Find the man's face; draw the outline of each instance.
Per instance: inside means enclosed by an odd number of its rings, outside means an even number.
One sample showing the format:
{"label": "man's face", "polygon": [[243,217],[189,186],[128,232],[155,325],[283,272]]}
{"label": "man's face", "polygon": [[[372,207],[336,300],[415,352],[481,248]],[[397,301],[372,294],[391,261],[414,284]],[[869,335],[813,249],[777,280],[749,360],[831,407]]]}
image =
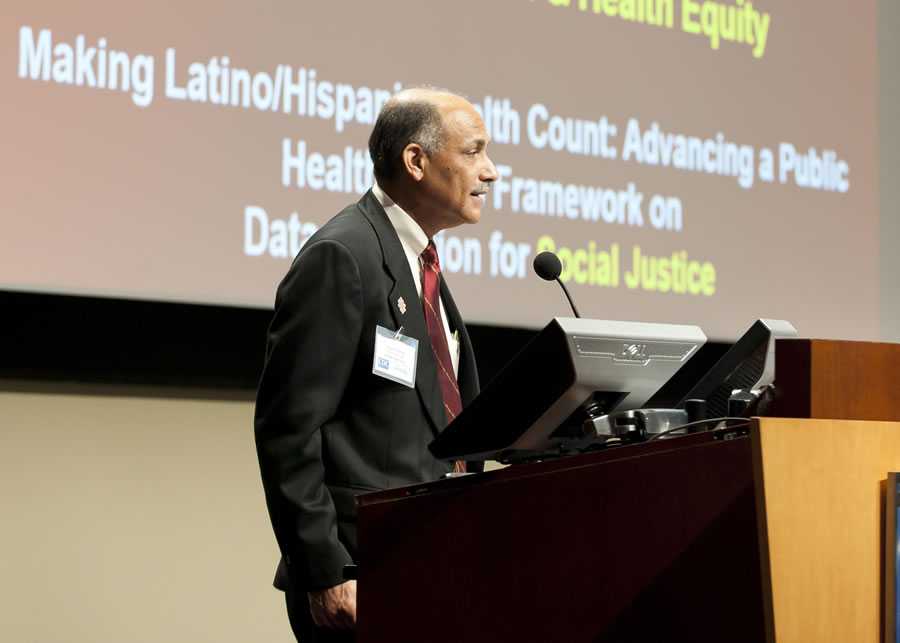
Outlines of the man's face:
{"label": "man's face", "polygon": [[497,177],[496,169],[487,155],[488,136],[481,118],[471,105],[462,100],[440,107],[443,119],[443,133],[441,145],[436,152],[428,156],[428,162],[418,187],[421,205],[425,206],[431,224],[438,230],[457,226],[463,223],[478,223],[489,186]]}

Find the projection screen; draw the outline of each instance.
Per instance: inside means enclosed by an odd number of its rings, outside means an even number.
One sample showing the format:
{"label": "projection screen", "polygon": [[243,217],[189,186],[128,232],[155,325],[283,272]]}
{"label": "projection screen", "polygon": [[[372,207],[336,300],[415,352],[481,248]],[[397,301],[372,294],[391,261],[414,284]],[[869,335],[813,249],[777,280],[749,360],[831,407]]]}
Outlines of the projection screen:
{"label": "projection screen", "polygon": [[468,322],[537,328],[567,310],[559,289],[537,279],[529,267],[536,252],[554,250],[564,262],[563,276],[585,317],[698,324],[714,339],[733,339],[758,317],[789,319],[804,336],[874,339],[878,336],[877,68],[875,3],[801,0],[786,3],[739,0],[514,0],[427,2],[59,3],[10,1],[4,4],[0,117],[5,153],[2,157],[3,233],[0,237],[0,289],[267,307],[293,256],[316,229],[373,184],[366,139],[379,107],[396,89],[424,84],[465,94],[480,109],[492,139],[489,152],[499,171],[479,224],[447,230],[437,239],[445,275]]}

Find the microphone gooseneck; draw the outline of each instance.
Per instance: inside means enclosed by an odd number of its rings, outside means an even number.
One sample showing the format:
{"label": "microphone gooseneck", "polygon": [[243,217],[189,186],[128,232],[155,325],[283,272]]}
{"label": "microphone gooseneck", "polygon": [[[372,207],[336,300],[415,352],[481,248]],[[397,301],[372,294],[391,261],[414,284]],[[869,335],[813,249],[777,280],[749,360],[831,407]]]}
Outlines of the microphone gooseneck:
{"label": "microphone gooseneck", "polygon": [[577,319],[581,317],[568,290],[565,285],[559,278],[562,271],[562,265],[557,255],[548,251],[537,254],[533,261],[533,268],[536,274],[543,279],[549,281],[557,281],[562,288],[568,300],[574,314]]}

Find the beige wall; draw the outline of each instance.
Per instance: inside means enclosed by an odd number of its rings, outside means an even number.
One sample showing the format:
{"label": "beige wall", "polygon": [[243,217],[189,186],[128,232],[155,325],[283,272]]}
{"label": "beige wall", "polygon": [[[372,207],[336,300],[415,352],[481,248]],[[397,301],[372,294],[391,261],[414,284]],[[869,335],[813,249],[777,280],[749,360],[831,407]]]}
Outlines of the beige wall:
{"label": "beige wall", "polygon": [[251,401],[214,401],[45,393],[0,392],[0,504],[3,508],[0,567],[0,641],[54,643],[291,642],[281,594],[270,586],[277,551],[266,514],[253,444]]}

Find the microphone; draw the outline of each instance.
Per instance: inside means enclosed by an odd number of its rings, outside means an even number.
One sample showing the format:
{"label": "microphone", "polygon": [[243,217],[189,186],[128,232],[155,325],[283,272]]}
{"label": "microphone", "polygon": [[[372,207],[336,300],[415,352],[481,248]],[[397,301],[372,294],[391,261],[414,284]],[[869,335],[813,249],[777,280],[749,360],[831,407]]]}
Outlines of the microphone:
{"label": "microphone", "polygon": [[537,254],[533,261],[533,268],[536,274],[543,279],[549,281],[557,281],[562,288],[576,317],[581,317],[564,283],[559,279],[562,269],[562,265],[557,255],[548,251]]}

